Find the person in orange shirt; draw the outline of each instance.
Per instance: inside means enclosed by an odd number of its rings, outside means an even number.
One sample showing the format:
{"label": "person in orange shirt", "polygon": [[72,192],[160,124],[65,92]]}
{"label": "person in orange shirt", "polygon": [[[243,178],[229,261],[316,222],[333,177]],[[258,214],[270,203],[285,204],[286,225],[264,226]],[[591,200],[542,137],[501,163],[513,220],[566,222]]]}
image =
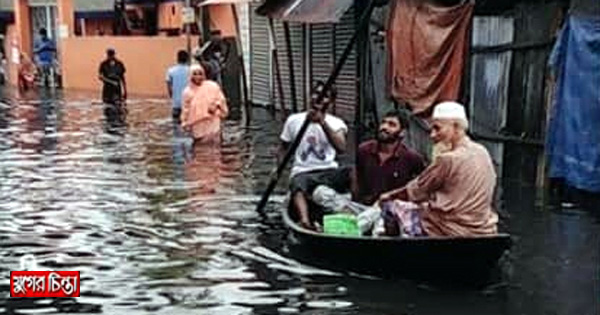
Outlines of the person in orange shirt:
{"label": "person in orange shirt", "polygon": [[181,116],[181,125],[183,130],[191,134],[194,139],[194,144],[201,143],[216,143],[220,142],[221,136],[221,120],[227,117],[228,113],[228,109],[225,97],[218,83],[207,79],[205,67],[199,64],[195,64],[190,67],[190,80],[188,85],[183,92],[183,104]]}

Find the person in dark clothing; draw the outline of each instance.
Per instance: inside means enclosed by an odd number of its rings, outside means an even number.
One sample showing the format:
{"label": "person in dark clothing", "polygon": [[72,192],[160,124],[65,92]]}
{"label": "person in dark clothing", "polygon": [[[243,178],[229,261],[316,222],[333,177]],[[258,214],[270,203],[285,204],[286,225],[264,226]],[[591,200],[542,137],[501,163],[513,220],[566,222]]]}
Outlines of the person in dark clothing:
{"label": "person in dark clothing", "polygon": [[408,182],[417,176],[425,169],[426,165],[424,158],[418,153],[403,143],[404,131],[408,129],[409,123],[407,119],[402,116],[400,112],[394,110],[385,114],[381,121],[376,139],[371,140],[361,143],[358,149],[355,178],[352,178],[358,182],[352,187],[358,188],[353,197],[362,204],[372,205],[382,193],[405,186]]}
{"label": "person in dark clothing", "polygon": [[207,63],[210,68],[209,74],[209,79],[214,81],[222,85],[222,81],[221,72],[222,70],[220,57],[221,57],[220,47],[215,43],[208,48],[205,52],[202,57],[203,61]]}
{"label": "person in dark clothing", "polygon": [[106,53],[108,57],[100,64],[99,71],[99,79],[103,82],[102,99],[104,103],[120,107],[122,106],[127,97],[127,92],[125,76],[126,69],[123,63],[115,57],[116,54],[114,49],[108,49]]}

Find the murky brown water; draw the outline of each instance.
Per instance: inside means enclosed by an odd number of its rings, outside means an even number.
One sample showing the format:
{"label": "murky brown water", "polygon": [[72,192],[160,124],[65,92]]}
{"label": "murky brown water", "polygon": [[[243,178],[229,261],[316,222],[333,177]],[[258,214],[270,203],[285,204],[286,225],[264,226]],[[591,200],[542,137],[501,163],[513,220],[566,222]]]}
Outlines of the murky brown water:
{"label": "murky brown water", "polygon": [[[238,121],[228,121],[224,130],[225,140],[220,148],[201,148],[193,152],[189,143],[172,124],[168,102],[161,100],[134,100],[129,102],[129,113],[124,123],[106,115],[103,106],[90,100],[89,95],[70,95],[67,102],[60,96],[45,94],[16,102],[5,100],[0,105],[0,313],[25,314],[95,313],[114,314],[273,314],[278,313],[335,314],[598,314],[600,296],[598,272],[600,223],[586,211],[547,211],[537,206],[531,189],[504,184],[505,226],[516,238],[507,275],[502,282],[483,289],[440,288],[408,281],[377,280],[338,274],[301,265],[286,252],[283,228],[274,214],[266,222],[253,211],[273,163],[280,123],[263,110],[255,108],[251,128],[243,128]],[[74,299],[12,299],[8,297],[9,271],[18,269],[20,256],[34,254],[41,269],[81,270],[81,297]],[[281,188],[270,206],[272,214],[283,199]]]}

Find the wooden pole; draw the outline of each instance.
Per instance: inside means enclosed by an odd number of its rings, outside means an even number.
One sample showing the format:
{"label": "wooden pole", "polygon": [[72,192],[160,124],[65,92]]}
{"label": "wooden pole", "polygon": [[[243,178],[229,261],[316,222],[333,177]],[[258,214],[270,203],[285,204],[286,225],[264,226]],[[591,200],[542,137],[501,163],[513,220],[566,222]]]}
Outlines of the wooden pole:
{"label": "wooden pole", "polygon": [[239,24],[238,16],[237,11],[235,4],[231,4],[231,8],[233,13],[236,30],[236,41],[238,56],[239,63],[242,69],[242,84],[243,102],[246,122],[246,126],[250,125],[251,119],[251,111],[249,98],[248,93],[247,78],[245,68],[245,64],[243,56],[243,48],[241,42],[241,32]]}
{"label": "wooden pole", "polygon": [[210,41],[210,16],[209,11],[207,6],[202,6],[201,9],[201,13],[202,21],[201,26],[202,24],[202,34],[203,44],[204,44]]}
{"label": "wooden pole", "polygon": [[[189,22],[187,22],[185,23],[186,43],[186,50],[188,54],[188,56],[191,56],[191,26]],[[191,5],[190,0],[186,0],[185,3],[186,10],[190,10],[191,9]]]}
{"label": "wooden pole", "polygon": [[289,72],[290,96],[292,107],[293,113],[298,111],[296,90],[295,81],[294,67],[293,56],[291,41],[291,37],[290,30],[288,21],[283,23],[284,28],[284,32],[286,44],[288,63]]}
{"label": "wooden pole", "polygon": [[275,78],[279,97],[279,101],[281,109],[284,114],[284,120],[288,113],[287,109],[285,105],[285,100],[282,80],[281,76],[279,60],[278,55],[278,50],[276,42],[276,35],[274,29],[274,24],[273,19],[269,18],[269,29],[271,40],[271,47],[272,57],[275,74]]}
{"label": "wooden pole", "polygon": [[[364,11],[356,30],[344,50],[333,71],[326,82],[324,88],[319,94],[316,100],[317,103],[321,102],[335,81],[339,74],[357,40],[360,31],[368,26],[368,22],[377,1],[371,0],[368,5],[367,9]],[[308,119],[305,120],[294,140],[293,140],[284,157],[282,162],[278,165],[276,170],[261,198],[255,210],[264,216],[264,209],[272,192],[276,186],[279,179],[283,171],[298,147],[310,123]],[[323,108],[323,112],[327,110],[327,108]]]}
{"label": "wooden pole", "polygon": [[371,46],[369,47],[368,68],[368,85],[370,94],[371,107],[374,123],[375,132],[377,132],[379,128],[380,117],[378,111],[377,105],[377,100],[375,88],[375,82],[373,72],[373,65],[372,61],[373,57]]}
{"label": "wooden pole", "polygon": [[355,149],[356,159],[358,159],[358,147],[362,140],[365,130],[365,112],[369,103],[370,95],[368,80],[369,65],[368,60],[370,57],[368,51],[370,42],[368,37],[370,28],[369,24],[363,28],[359,28],[360,20],[358,14],[367,7],[363,2],[364,1],[356,0],[354,2],[355,9],[357,13],[356,24],[358,35],[358,43],[356,51],[357,57],[357,71],[359,75],[357,82],[357,90],[359,91],[357,108],[355,110]]}

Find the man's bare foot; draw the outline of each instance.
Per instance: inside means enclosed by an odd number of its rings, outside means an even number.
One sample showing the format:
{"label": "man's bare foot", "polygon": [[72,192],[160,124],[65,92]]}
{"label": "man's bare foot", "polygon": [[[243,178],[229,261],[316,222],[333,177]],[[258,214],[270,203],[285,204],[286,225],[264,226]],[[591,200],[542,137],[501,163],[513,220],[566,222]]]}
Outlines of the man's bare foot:
{"label": "man's bare foot", "polygon": [[316,231],[315,227],[309,222],[307,221],[300,221],[299,223],[302,228],[313,231]]}

